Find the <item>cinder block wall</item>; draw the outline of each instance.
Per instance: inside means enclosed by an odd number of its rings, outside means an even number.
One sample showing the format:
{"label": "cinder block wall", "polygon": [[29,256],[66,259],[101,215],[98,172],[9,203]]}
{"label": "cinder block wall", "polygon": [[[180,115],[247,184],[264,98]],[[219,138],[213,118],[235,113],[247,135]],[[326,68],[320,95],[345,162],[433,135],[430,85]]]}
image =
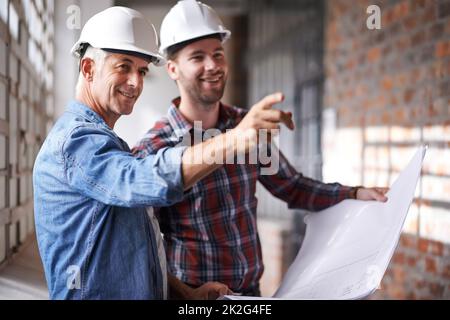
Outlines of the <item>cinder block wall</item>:
{"label": "cinder block wall", "polygon": [[[357,1],[341,0],[328,0],[325,33],[325,92],[323,122],[324,180],[359,185],[390,185],[407,163],[419,144],[427,143],[429,148],[417,190],[415,200],[411,207],[401,239],[381,286],[374,298],[413,299],[450,298],[450,48],[450,0]],[[369,30],[366,25],[367,14],[365,9],[372,4],[377,4],[381,10],[381,30]]]}

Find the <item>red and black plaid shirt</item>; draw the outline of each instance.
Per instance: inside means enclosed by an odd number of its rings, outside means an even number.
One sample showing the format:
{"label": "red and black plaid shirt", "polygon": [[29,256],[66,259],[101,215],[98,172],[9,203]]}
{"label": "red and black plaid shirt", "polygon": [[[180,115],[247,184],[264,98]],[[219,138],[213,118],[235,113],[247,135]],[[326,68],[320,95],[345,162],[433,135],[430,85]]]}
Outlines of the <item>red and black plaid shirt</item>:
{"label": "red and black plaid shirt", "polygon": [[[264,269],[262,259],[261,248],[257,230],[256,215],[257,209],[256,184],[259,180],[273,195],[285,201],[290,208],[299,208],[314,211],[326,208],[350,197],[352,188],[335,183],[327,184],[307,178],[293,168],[280,152],[279,169],[275,175],[260,175],[260,164],[226,164],[194,185],[186,194],[183,201],[170,207],[155,208],[165,241],[169,271],[183,282],[194,286],[198,286],[208,281],[218,281],[228,285],[235,293],[251,289],[258,283]],[[185,134],[192,134],[193,125],[186,120],[177,108],[181,101],[177,97],[170,107],[167,116],[158,121],[133,150],[134,154],[139,157],[154,154],[161,148],[174,146],[181,142]],[[221,104],[217,128],[223,132],[236,126],[247,112],[246,110]]]}

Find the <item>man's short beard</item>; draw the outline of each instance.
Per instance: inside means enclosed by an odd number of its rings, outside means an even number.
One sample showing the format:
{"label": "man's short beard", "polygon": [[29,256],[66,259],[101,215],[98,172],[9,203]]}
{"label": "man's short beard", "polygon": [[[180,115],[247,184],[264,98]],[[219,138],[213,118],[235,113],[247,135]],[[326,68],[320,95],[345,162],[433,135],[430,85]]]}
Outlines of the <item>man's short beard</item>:
{"label": "man's short beard", "polygon": [[186,90],[191,96],[191,97],[195,99],[205,111],[209,111],[214,108],[216,103],[222,99],[225,90],[226,82],[226,78],[224,75],[223,83],[224,83],[222,88],[217,90],[212,90],[205,94],[201,92],[201,88],[191,84],[190,82],[188,86],[185,86]]}
{"label": "man's short beard", "polygon": [[220,92],[218,90],[214,93],[209,92],[209,94],[201,94],[196,97],[197,99],[205,110],[206,111],[208,111],[212,109],[215,105],[218,102],[222,99],[224,92],[225,84]]}

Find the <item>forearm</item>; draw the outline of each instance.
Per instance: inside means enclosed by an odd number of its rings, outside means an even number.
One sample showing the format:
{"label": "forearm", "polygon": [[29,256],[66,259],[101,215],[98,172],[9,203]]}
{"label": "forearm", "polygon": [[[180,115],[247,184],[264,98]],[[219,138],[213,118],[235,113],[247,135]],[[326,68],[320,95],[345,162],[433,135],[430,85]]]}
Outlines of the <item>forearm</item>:
{"label": "forearm", "polygon": [[355,198],[356,189],[342,185],[338,183],[326,183],[306,177],[296,171],[280,153],[280,170],[274,175],[260,175],[259,180],[273,195],[287,203],[289,208],[294,209],[303,209],[313,211],[319,211],[336,204],[344,199]]}
{"label": "forearm", "polygon": [[256,135],[251,131],[243,132],[233,129],[199,144],[193,146],[186,149],[182,157],[182,169],[184,185],[184,189],[189,189],[194,184],[220,167],[226,162],[227,158],[231,158],[238,153],[245,153],[250,149],[255,147],[257,142]]}
{"label": "forearm", "polygon": [[222,283],[210,281],[205,283],[199,287],[194,289],[184,283],[169,273],[168,274],[169,296],[170,299],[182,299],[197,300],[216,299],[221,296],[225,295],[234,294],[228,287],[228,286]]}
{"label": "forearm", "polygon": [[302,177],[302,183],[299,182],[299,187],[297,190],[295,199],[291,199],[289,206],[291,208],[299,208],[314,211],[322,210],[334,205],[346,199],[350,199],[355,197],[354,195],[356,191],[351,187],[342,185],[338,183],[324,183],[320,181]]}
{"label": "forearm", "polygon": [[172,274],[168,273],[168,279],[169,295],[169,299],[192,299],[193,291],[193,289],[184,283],[174,276]]}

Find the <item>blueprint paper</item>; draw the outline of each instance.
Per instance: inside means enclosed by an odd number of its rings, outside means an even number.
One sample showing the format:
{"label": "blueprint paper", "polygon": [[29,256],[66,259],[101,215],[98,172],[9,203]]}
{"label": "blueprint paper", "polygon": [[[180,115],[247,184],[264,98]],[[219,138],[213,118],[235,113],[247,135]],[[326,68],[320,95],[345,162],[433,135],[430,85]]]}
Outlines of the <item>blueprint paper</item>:
{"label": "blueprint paper", "polygon": [[[401,231],[414,195],[426,150],[426,146],[421,146],[408,165],[400,174],[387,193],[388,201],[385,203],[374,201],[345,200],[336,205],[316,213],[309,214],[305,219],[307,225],[305,237],[301,248],[296,258],[288,270],[279,288],[272,298],[285,299],[360,299],[366,297],[375,291],[379,285],[391,259],[400,237]],[[255,297],[237,296],[225,296],[226,299],[255,299]]]}

